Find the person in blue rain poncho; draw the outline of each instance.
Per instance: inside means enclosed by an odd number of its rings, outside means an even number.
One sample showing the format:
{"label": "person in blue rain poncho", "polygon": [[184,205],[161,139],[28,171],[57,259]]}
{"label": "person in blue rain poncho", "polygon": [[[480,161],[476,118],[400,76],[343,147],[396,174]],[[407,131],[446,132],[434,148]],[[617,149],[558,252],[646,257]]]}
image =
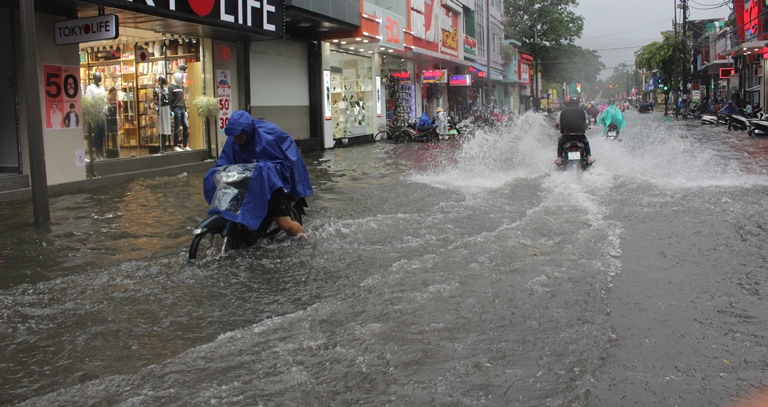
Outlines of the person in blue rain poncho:
{"label": "person in blue rain poncho", "polygon": [[204,196],[210,206],[216,192],[215,175],[219,167],[235,164],[246,164],[255,163],[255,168],[243,200],[242,206],[238,213],[212,207],[208,215],[217,213],[229,220],[244,224],[255,230],[267,216],[272,216],[280,228],[292,236],[303,236],[305,231],[301,224],[292,220],[289,212],[284,204],[285,199],[298,200],[311,195],[313,191],[305,164],[299,150],[292,137],[273,123],[263,120],[253,119],[249,113],[242,110],[234,112],[225,128],[225,133],[228,137],[214,167],[210,169],[204,178]]}
{"label": "person in blue rain poncho", "polygon": [[623,114],[619,108],[615,105],[615,100],[611,99],[609,102],[608,107],[601,112],[597,124],[604,127],[603,132],[604,136],[607,132],[608,128],[611,124],[615,124],[617,129],[617,133],[620,134],[621,130],[626,124]]}
{"label": "person in blue rain poncho", "polygon": [[417,125],[417,130],[420,132],[429,130],[434,127],[436,127],[436,126],[432,124],[432,120],[427,116],[426,112],[423,112]]}

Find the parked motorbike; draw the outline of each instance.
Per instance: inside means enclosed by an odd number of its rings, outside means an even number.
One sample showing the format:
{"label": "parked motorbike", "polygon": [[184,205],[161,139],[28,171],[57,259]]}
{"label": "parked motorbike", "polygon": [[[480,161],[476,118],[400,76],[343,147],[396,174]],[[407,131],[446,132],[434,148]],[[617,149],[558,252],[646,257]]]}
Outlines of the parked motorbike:
{"label": "parked motorbike", "polygon": [[587,170],[591,165],[588,161],[585,149],[585,145],[581,142],[577,140],[570,140],[563,145],[562,162],[558,167],[562,170],[567,170],[571,168],[574,168],[578,170]]}
{"label": "parked motorbike", "polygon": [[[256,230],[242,224],[225,218],[219,212],[239,213],[241,209],[254,169],[254,164],[243,164],[222,167],[216,175],[217,190],[211,203],[211,209],[216,210],[194,228],[188,256],[188,264],[192,265],[204,259],[223,255],[230,251],[251,247],[262,239],[273,240],[285,235],[271,217],[265,218]],[[290,214],[291,219],[301,224],[304,210],[307,206],[305,198],[295,200],[286,199],[284,203],[286,209]]]}
{"label": "parked motorbike", "polygon": [[748,129],[747,127],[747,132],[750,137],[763,136],[768,136],[768,121],[764,115],[760,115],[762,116],[758,119],[751,120]]}
{"label": "parked motorbike", "polygon": [[701,124],[718,125],[728,125],[729,120],[731,116],[718,113],[717,115],[711,114],[701,114]]}
{"label": "parked motorbike", "polygon": [[728,130],[734,129],[743,131],[748,129],[750,123],[748,118],[742,114],[743,112],[743,108],[739,114],[731,115],[728,121]]}
{"label": "parked motorbike", "polygon": [[437,132],[437,125],[433,124],[428,126],[417,127],[416,123],[412,123],[407,129],[404,129],[404,132],[409,130],[411,133],[409,138],[413,141],[420,142],[424,142],[439,141],[439,135]]}
{"label": "parked motorbike", "polygon": [[639,113],[651,113],[653,112],[653,108],[651,104],[647,102],[643,102],[638,105],[637,109]]}

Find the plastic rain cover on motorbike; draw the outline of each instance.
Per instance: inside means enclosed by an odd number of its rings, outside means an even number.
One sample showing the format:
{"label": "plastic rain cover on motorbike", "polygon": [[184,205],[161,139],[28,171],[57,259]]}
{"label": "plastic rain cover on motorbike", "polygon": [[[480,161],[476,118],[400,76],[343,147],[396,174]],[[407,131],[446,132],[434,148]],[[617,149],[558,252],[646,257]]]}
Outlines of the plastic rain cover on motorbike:
{"label": "plastic rain cover on motorbike", "polygon": [[[236,177],[241,172],[251,171],[251,176],[247,183],[247,189],[242,195],[242,200],[237,211],[219,202],[209,210],[209,215],[219,214],[226,219],[247,225],[256,230],[267,214],[268,202],[272,192],[281,187],[289,198],[298,199],[311,195],[313,191],[305,164],[298,148],[290,136],[272,123],[243,117],[243,120],[252,120],[257,134],[250,136],[245,144],[239,146],[231,136],[227,140],[215,167],[210,169],[203,179],[205,200],[211,205],[214,201],[214,197],[222,182],[216,183],[216,174],[234,164],[248,163],[246,168],[231,171],[232,177]],[[245,180],[239,180],[237,186],[242,187]],[[222,199],[226,196],[222,193]]]}
{"label": "plastic rain cover on motorbike", "polygon": [[280,163],[261,162],[250,164],[238,164],[212,168],[212,178],[215,185],[215,191],[210,201],[209,215],[218,214],[226,219],[243,224],[253,229],[257,229],[267,214],[269,197],[274,190],[282,187],[278,173],[282,171]]}

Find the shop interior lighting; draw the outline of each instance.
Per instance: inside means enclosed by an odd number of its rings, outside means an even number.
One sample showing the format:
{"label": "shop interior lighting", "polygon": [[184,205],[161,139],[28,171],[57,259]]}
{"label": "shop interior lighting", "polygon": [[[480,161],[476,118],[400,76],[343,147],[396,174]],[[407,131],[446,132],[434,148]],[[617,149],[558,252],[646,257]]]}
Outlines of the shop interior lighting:
{"label": "shop interior lighting", "polygon": [[354,39],[357,41],[361,41],[363,39],[359,37],[358,37]]}
{"label": "shop interior lighting", "polygon": [[333,41],[334,43],[338,43],[340,41],[338,39],[334,39]]}
{"label": "shop interior lighting", "polygon": [[343,45],[348,44],[346,43],[348,42],[344,41],[339,42]]}

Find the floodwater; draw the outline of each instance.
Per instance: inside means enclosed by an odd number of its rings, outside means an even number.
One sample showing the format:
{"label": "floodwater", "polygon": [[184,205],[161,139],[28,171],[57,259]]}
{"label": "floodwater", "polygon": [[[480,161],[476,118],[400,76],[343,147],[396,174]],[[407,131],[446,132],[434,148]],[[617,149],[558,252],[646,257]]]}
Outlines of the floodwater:
{"label": "floodwater", "polygon": [[35,231],[28,202],[0,205],[0,404],[38,406],[291,406],[727,406],[765,386],[768,368],[767,233],[768,139],[752,139],[739,132],[629,111],[621,142],[602,139],[597,128],[589,133],[596,164],[587,172],[558,172],[553,165],[556,137],[551,122],[540,115],[525,115],[512,125],[437,144],[374,144],[327,151],[305,156],[315,188],[305,220],[311,241],[283,240],[188,267],[185,260],[192,229],[208,210],[201,196],[201,174],[139,180],[107,189],[51,199],[53,223],[48,231]]}

